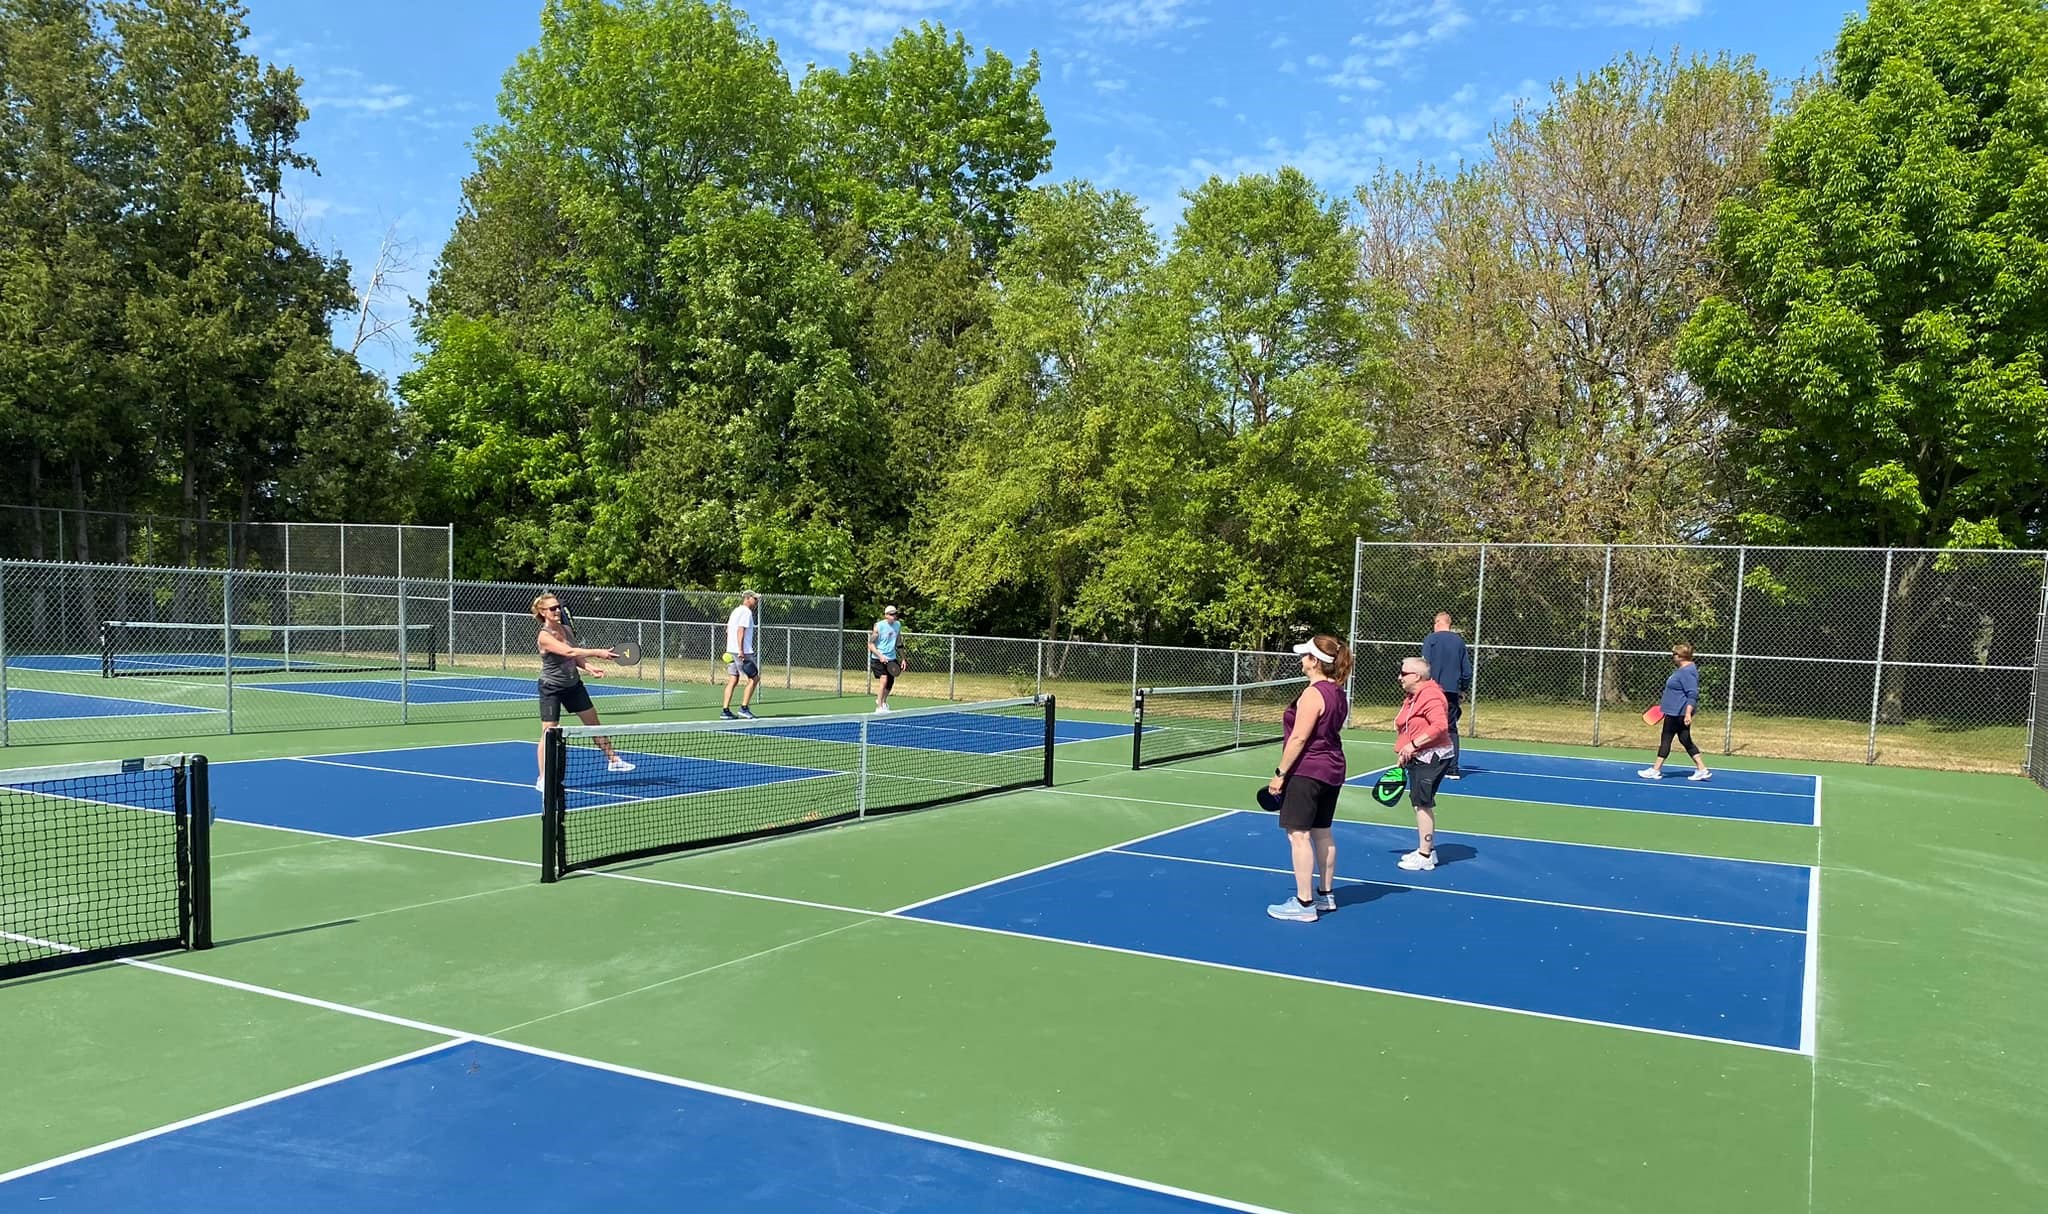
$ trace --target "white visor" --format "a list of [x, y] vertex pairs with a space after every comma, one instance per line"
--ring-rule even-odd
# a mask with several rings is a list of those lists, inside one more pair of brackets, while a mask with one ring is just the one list
[[1292, 652], [1301, 655], [1312, 655], [1325, 664], [1335, 664], [1336, 657], [1317, 648], [1313, 641], [1296, 644], [1292, 648]]

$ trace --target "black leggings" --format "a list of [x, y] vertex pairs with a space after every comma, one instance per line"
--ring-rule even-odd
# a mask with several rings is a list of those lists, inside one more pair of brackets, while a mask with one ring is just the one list
[[1674, 737], [1679, 741], [1688, 755], [1697, 758], [1700, 753], [1692, 738], [1690, 727], [1686, 724], [1683, 714], [1665, 716], [1662, 720], [1662, 729], [1658, 751], [1658, 758], [1663, 759], [1669, 756]]

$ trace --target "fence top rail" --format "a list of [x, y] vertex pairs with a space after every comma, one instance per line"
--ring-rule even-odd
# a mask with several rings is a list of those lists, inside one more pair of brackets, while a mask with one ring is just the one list
[[1355, 541], [1357, 547], [1457, 549], [1468, 548], [1574, 550], [1603, 551], [1610, 549], [1679, 552], [1736, 551], [1761, 552], [1826, 552], [1949, 555], [2007, 555], [2024, 558], [2048, 559], [2048, 549], [2018, 548], [1934, 548], [1768, 544], [1684, 543], [1634, 543], [1487, 541], [1455, 540], [1367, 540], [1360, 538]]

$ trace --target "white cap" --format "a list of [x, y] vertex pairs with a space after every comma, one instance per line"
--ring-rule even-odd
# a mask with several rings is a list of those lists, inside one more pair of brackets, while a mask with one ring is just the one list
[[887, 605], [883, 610], [883, 615], [900, 615], [898, 608], [893, 605]]
[[1292, 652], [1299, 655], [1312, 655], [1322, 662], [1328, 664], [1333, 664], [1337, 661], [1335, 655], [1326, 653], [1316, 647], [1313, 641], [1298, 643], [1292, 647]]
[[750, 598], [754, 598], [758, 599], [759, 595], [753, 589], [743, 589], [741, 593], [742, 599]]

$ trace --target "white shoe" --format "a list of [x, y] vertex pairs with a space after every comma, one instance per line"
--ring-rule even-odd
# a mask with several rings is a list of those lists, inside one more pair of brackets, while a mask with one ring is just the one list
[[887, 703], [877, 704], [874, 710], [875, 714], [886, 714], [892, 711], [890, 707]]
[[535, 789], [539, 791], [545, 791], [545, 787], [544, 778], [537, 778], [534, 784]]
[[1403, 855], [1398, 862], [1398, 868], [1411, 871], [1431, 871], [1437, 866], [1437, 858], [1435, 852], [1423, 853], [1418, 849]]
[[1266, 911], [1270, 917], [1285, 921], [1312, 922], [1317, 921], [1318, 911], [1314, 905], [1303, 906], [1291, 896], [1280, 903], [1269, 906]]
[[1662, 774], [1660, 770], [1656, 768], [1646, 768], [1640, 770], [1636, 773], [1640, 778], [1652, 780], [1662, 779]]
[[1333, 912], [1338, 908], [1334, 895], [1334, 890], [1327, 892], [1319, 892], [1314, 895], [1314, 909], [1320, 913]]
[[1697, 782], [1709, 780], [1712, 774], [1709, 770], [1703, 769], [1697, 769], [1686, 778], [1690, 781]]
[[636, 765], [622, 758], [612, 758], [607, 765], [607, 770], [616, 773], [623, 773], [635, 770]]

